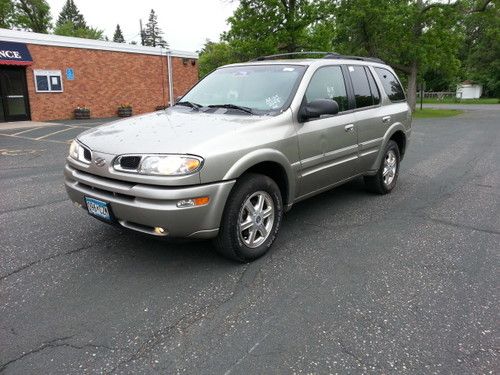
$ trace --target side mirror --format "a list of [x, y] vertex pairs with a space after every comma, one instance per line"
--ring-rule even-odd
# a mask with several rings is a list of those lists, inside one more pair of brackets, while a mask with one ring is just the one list
[[339, 105], [335, 100], [329, 99], [316, 99], [307, 104], [303, 105], [300, 112], [299, 121], [303, 122], [313, 118], [318, 118], [324, 115], [333, 115], [338, 114], [339, 110]]

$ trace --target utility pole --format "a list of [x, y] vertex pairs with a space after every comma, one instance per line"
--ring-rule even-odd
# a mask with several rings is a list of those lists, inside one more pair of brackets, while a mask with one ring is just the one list
[[144, 46], [144, 32], [142, 24], [142, 19], [139, 20], [140, 26], [140, 33], [141, 41], [141, 45]]

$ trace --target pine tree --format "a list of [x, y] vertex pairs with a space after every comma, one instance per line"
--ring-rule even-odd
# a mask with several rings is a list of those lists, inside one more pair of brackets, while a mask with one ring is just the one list
[[149, 19], [143, 32], [144, 36], [144, 45], [149, 46], [154, 46], [152, 47], [160, 46], [166, 48], [168, 47], [168, 43], [162, 37], [163, 33], [158, 24], [157, 16], [153, 8], [150, 13]]
[[125, 43], [125, 40], [123, 36], [122, 31], [119, 24], [117, 24], [116, 29], [114, 33], [113, 40], [113, 42], [121, 43]]
[[58, 18], [56, 25], [61, 26], [69, 22], [73, 24], [75, 29], [83, 29], [87, 28], [87, 25], [82, 14], [79, 11], [73, 0], [67, 0], [61, 11]]

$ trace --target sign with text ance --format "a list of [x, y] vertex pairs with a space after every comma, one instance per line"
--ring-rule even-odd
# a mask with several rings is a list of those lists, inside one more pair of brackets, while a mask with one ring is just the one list
[[26, 44], [21, 43], [0, 41], [0, 65], [31, 65], [33, 62], [31, 55], [26, 45]]

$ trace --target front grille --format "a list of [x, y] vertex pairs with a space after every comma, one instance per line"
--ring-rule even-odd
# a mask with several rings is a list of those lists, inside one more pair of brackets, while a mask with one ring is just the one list
[[83, 155], [85, 160], [90, 161], [91, 161], [91, 151], [85, 147], [83, 147]]
[[130, 170], [134, 170], [138, 169], [141, 160], [141, 156], [124, 156], [120, 158], [120, 168]]

